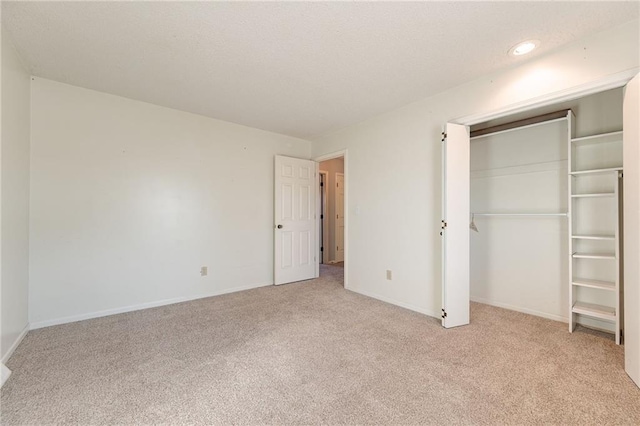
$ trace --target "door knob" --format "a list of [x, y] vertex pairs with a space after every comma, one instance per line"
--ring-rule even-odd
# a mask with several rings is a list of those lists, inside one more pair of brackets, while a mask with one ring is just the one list
[[278, 229], [282, 229], [283, 227], [283, 225], [279, 224], [277, 226]]

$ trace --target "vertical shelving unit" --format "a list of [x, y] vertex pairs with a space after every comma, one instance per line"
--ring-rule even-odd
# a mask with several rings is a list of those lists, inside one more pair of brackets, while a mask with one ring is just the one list
[[623, 325], [621, 311], [622, 305], [621, 258], [621, 243], [620, 198], [622, 175], [622, 131], [575, 138], [575, 117], [569, 111], [569, 162], [570, 166], [568, 178], [569, 196], [569, 225], [570, 331], [579, 323], [586, 326], [614, 333], [617, 345], [621, 343]]

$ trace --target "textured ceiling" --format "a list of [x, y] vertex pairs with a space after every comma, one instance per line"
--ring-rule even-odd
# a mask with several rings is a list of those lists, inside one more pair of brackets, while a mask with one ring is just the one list
[[419, 3], [287, 2], [2, 2], [2, 22], [33, 75], [293, 136], [310, 137], [338, 129], [527, 59], [508, 57], [507, 50], [519, 41], [532, 38], [542, 40], [542, 46], [529, 58], [589, 34], [638, 18], [638, 2], [423, 2]]

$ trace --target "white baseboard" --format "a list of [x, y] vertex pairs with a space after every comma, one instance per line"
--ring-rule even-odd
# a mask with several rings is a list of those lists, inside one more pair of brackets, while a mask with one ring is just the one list
[[30, 328], [31, 330], [70, 323], [124, 313], [152, 308], [194, 300], [227, 294], [242, 291], [273, 285], [272, 283], [254, 285], [238, 287], [222, 290], [215, 291], [208, 293], [195, 296], [182, 297], [138, 304], [124, 307], [105, 310], [77, 315], [48, 320], [33, 322]]
[[1, 368], [0, 375], [0, 381], [1, 379], [0, 387], [2, 387], [7, 380], [9, 378], [11, 374], [11, 370], [8, 369], [4, 364], [5, 363], [0, 363], [0, 370]]
[[414, 305], [402, 302], [383, 296], [370, 292], [357, 289], [350, 288], [344, 287], [348, 290], [369, 297], [394, 305], [413, 311], [432, 317], [436, 318], [440, 318], [440, 314], [431, 311]]
[[31, 328], [29, 323], [28, 322], [17, 338], [6, 353], [4, 355], [0, 361], [2, 364], [6, 364], [14, 352], [20, 344]]
[[536, 316], [552, 320], [561, 322], [568, 323], [568, 318], [562, 316], [539, 311], [503, 303], [476, 297], [471, 297], [470, 301], [480, 303], [492, 306], [506, 309], [519, 312]]

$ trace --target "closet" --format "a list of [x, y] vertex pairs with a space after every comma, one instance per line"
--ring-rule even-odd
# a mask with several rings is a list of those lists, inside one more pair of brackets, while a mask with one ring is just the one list
[[621, 343], [623, 286], [621, 276], [623, 256], [622, 249], [622, 112], [623, 90], [615, 89], [579, 99], [473, 126], [470, 135], [470, 300], [569, 323], [569, 330], [573, 332], [579, 326], [611, 333]]

